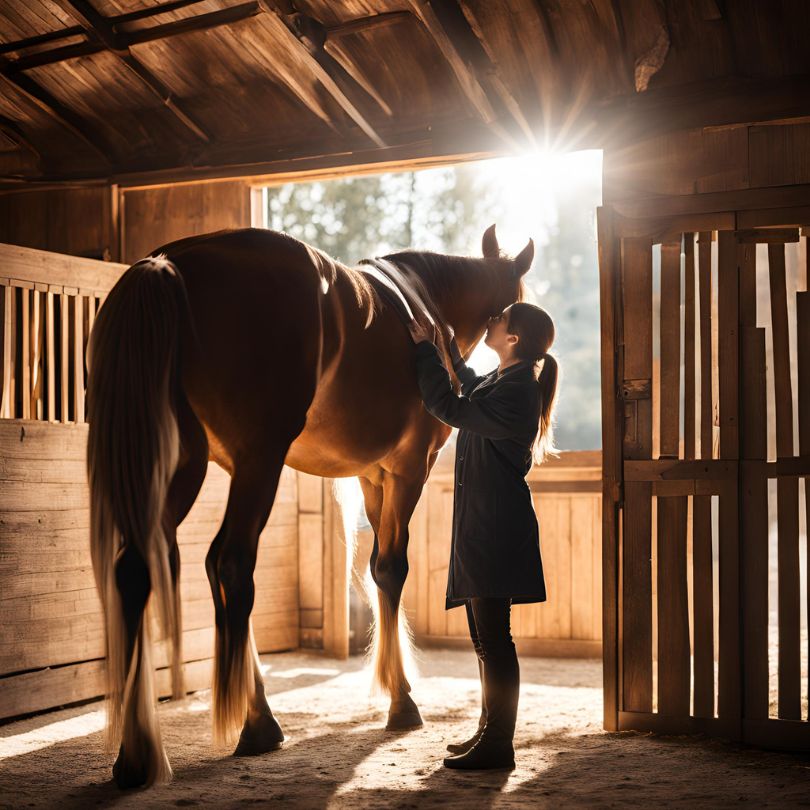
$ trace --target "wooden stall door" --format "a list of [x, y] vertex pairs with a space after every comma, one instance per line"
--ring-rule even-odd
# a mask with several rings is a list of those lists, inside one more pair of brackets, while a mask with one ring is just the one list
[[[808, 356], [807, 240], [794, 244], [792, 284], [786, 282], [785, 244], [800, 241], [798, 227], [780, 228], [780, 212], [728, 212], [670, 220], [628, 221], [603, 208], [599, 211], [603, 342], [604, 439], [603, 502], [605, 728], [682, 733], [702, 732], [774, 746], [810, 747], [810, 725], [801, 702], [800, 637], [799, 480], [810, 472], [807, 455], [810, 438]], [[778, 589], [777, 631], [770, 643], [778, 658], [776, 717], [769, 713], [769, 561], [772, 582]], [[793, 402], [798, 402], [799, 454], [794, 456]], [[769, 523], [768, 479], [777, 480], [770, 513], [778, 519]], [[771, 461], [768, 454], [768, 427], [776, 436]], [[791, 389], [791, 379], [798, 379], [798, 397]], [[769, 535], [779, 538], [769, 554]], [[789, 225], [796, 212], [783, 212]]]

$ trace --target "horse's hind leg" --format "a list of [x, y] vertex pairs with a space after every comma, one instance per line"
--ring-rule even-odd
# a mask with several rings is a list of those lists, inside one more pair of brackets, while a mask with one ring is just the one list
[[214, 737], [223, 742], [231, 742], [244, 723], [236, 752], [237, 756], [259, 754], [281, 747], [283, 734], [268, 705], [249, 621], [255, 594], [253, 578], [259, 535], [267, 520], [274, 500], [287, 449], [286, 445], [264, 452], [257, 452], [249, 460], [236, 461], [224, 522], [207, 555], [206, 567], [214, 598], [216, 623], [216, 652], [213, 697]]
[[375, 531], [375, 540], [371, 563], [371, 574], [378, 588], [378, 609], [376, 619], [374, 643], [374, 671], [376, 682], [392, 697], [386, 729], [397, 730], [421, 726], [422, 720], [417, 706], [410, 696], [410, 686], [405, 675], [402, 653], [402, 644], [409, 644], [409, 638], [402, 639], [399, 632], [401, 595], [408, 572], [407, 552], [408, 538], [408, 524], [422, 490], [422, 478], [412, 480], [386, 472], [381, 487], [376, 487], [361, 479], [370, 520]]
[[[126, 544], [115, 563], [116, 585], [123, 612], [126, 629], [126, 647], [124, 654], [128, 672], [134, 657], [136, 665], [125, 700], [121, 745], [112, 775], [120, 788], [131, 788], [168, 778], [172, 772], [163, 749], [155, 713], [152, 681], [153, 677], [144, 624], [146, 604], [151, 590], [149, 570], [141, 555], [132, 544]], [[169, 561], [175, 588], [177, 634], [173, 658], [173, 697], [182, 695], [181, 676], [182, 655], [179, 640], [181, 629], [179, 606], [179, 552], [176, 542], [176, 527], [188, 513], [198, 494], [207, 468], [208, 447], [204, 431], [185, 403], [178, 406], [178, 427], [181, 437], [181, 459], [170, 484], [163, 516], [163, 526], [169, 546]]]

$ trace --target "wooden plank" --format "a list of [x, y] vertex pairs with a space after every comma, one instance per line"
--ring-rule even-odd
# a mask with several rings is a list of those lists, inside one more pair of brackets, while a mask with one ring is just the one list
[[[768, 542], [769, 535], [767, 479], [755, 471], [750, 473], [745, 466], [741, 477], [741, 548], [744, 644], [743, 649], [744, 718], [764, 718], [768, 716], [769, 689], [768, 660]], [[765, 368], [766, 361], [765, 330], [743, 325], [741, 329], [741, 389], [743, 396], [741, 407], [742, 434], [741, 441], [741, 456], [746, 459], [765, 459], [767, 455], [767, 414]]]
[[686, 556], [687, 522], [687, 497], [665, 497], [658, 499], [657, 592], [658, 618], [658, 713], [668, 715], [688, 715], [690, 711], [690, 648]]
[[712, 236], [711, 232], [701, 232], [699, 236], [698, 261], [699, 289], [701, 380], [700, 422], [700, 458], [711, 459], [713, 451], [712, 374], [712, 289], [711, 250]]
[[[719, 498], [719, 647], [718, 678], [718, 714], [722, 718], [739, 725], [741, 713], [740, 652], [739, 533], [737, 482], [733, 481]], [[720, 458], [725, 459], [739, 459], [739, 426], [738, 422], [739, 392], [739, 282], [737, 266], [736, 242], [733, 232], [721, 231], [718, 235], [718, 344], [719, 378]]]
[[680, 311], [681, 295], [680, 272], [680, 244], [662, 244], [661, 249], [660, 328], [660, 458], [679, 458], [680, 366]]
[[572, 498], [570, 506], [571, 514], [570, 522], [571, 568], [570, 591], [571, 617], [571, 637], [581, 639], [598, 639], [597, 631], [593, 624], [595, 591], [592, 566], [593, 546], [599, 539], [590, 531], [594, 524], [593, 515], [596, 505], [594, 499]]
[[42, 397], [43, 387], [42, 373], [43, 369], [43, 329], [42, 308], [43, 294], [37, 288], [32, 293], [31, 326], [30, 332], [31, 358], [30, 364], [31, 372], [31, 418], [40, 419], [44, 418]]
[[62, 423], [69, 423], [69, 314], [68, 295], [61, 293], [60, 298], [60, 399], [61, 406], [60, 419]]
[[74, 422], [81, 423], [85, 421], [84, 405], [85, 401], [84, 366], [84, 316], [83, 312], [84, 300], [82, 296], [78, 295], [73, 298], [73, 333], [74, 409]]
[[55, 344], [54, 292], [46, 292], [46, 316], [45, 320], [46, 338], [47, 397], [47, 409], [46, 413], [48, 421], [56, 421], [55, 367], [56, 369]]
[[625, 482], [625, 494], [623, 552], [621, 651], [622, 657], [622, 711], [652, 712], [652, 588], [651, 543], [652, 528], [651, 517], [652, 498], [651, 485], [647, 483]]
[[[803, 456], [810, 456], [810, 293], [806, 289], [796, 295], [797, 321], [797, 378], [798, 398], [797, 402], [798, 414], [799, 444], [800, 452]], [[805, 511], [805, 530], [810, 533], [810, 476], [805, 476], [804, 481]], [[810, 276], [810, 239], [807, 239], [807, 251], [805, 268], [806, 272], [805, 287], [807, 288]], [[807, 625], [810, 628], [810, 588], [808, 588], [806, 609]], [[808, 642], [808, 655], [810, 655], [810, 636]]]
[[597, 209], [597, 222], [599, 261], [602, 428], [603, 456], [602, 460], [603, 484], [601, 518], [601, 547], [600, 551], [603, 684], [603, 728], [609, 731], [616, 730], [619, 704], [619, 546], [620, 542], [619, 505], [622, 484], [623, 412], [620, 399], [620, 383], [626, 376], [618, 355], [622, 340], [621, 268], [619, 243], [615, 236], [613, 210], [604, 206]]
[[349, 652], [349, 574], [347, 560], [347, 546], [344, 538], [339, 508], [332, 491], [332, 479], [324, 479], [324, 561], [323, 570], [324, 592], [323, 600], [324, 620], [323, 634], [324, 652], [340, 659], [347, 659]]
[[3, 378], [2, 402], [0, 406], [0, 417], [8, 419], [16, 417], [15, 406], [15, 372], [16, 350], [16, 293], [14, 289], [5, 285], [1, 287], [3, 294], [3, 353], [2, 358]]
[[689, 232], [683, 235], [683, 250], [685, 258], [684, 282], [685, 286], [684, 303], [684, 448], [683, 455], [685, 459], [696, 459], [696, 310], [696, 291], [695, 287], [696, 277], [694, 242], [695, 233]]
[[20, 290], [21, 311], [20, 315], [21, 321], [21, 327], [20, 331], [21, 341], [20, 363], [21, 369], [21, 416], [25, 419], [31, 419], [31, 406], [30, 327], [30, 292], [26, 289]]
[[126, 269], [126, 265], [89, 259], [41, 250], [0, 243], [0, 267], [3, 267], [3, 276], [24, 281], [81, 287], [107, 293]]
[[693, 614], [694, 618], [693, 671], [694, 715], [700, 717], [714, 717], [714, 618], [711, 496], [693, 496]]
[[[796, 720], [801, 719], [800, 669], [800, 608], [798, 490], [798, 478], [779, 478], [777, 482], [778, 541], [779, 718]], [[790, 371], [790, 342], [788, 328], [787, 295], [784, 245], [770, 244], [768, 248], [775, 398], [776, 406], [776, 436], [777, 456], [793, 456], [793, 401]]]
[[300, 513], [298, 519], [299, 541], [299, 569], [306, 574], [299, 579], [299, 600], [302, 609], [323, 611], [324, 576], [324, 519], [322, 514], [316, 513]]
[[799, 232], [799, 228], [763, 228], [741, 229], [737, 230], [737, 239], [739, 243], [759, 244], [781, 244], [798, 242], [800, 237]]
[[[652, 253], [650, 243], [646, 240], [624, 239], [622, 243], [622, 286], [623, 304], [622, 321], [625, 325], [623, 367], [624, 380], [652, 380]], [[652, 401], [635, 399], [625, 403], [624, 414], [625, 423], [624, 446], [624, 458], [650, 458], [652, 447]]]

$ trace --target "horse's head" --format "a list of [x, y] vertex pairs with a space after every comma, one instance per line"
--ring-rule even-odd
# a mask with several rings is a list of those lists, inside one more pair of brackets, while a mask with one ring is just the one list
[[523, 277], [531, 266], [534, 254], [533, 240], [513, 259], [501, 254], [493, 224], [485, 231], [482, 241], [483, 258], [466, 258], [409, 250], [389, 255], [384, 258], [415, 273], [424, 287], [427, 297], [433, 305], [440, 325], [450, 325], [454, 329], [459, 347], [464, 352], [482, 337], [489, 319], [523, 297]]
[[482, 239], [482, 250], [484, 258], [489, 266], [489, 278], [490, 316], [498, 315], [509, 305], [523, 299], [523, 278], [531, 266], [534, 255], [534, 243], [530, 238], [525, 248], [513, 259], [503, 256], [499, 246], [496, 234], [496, 227], [493, 223], [485, 232]]

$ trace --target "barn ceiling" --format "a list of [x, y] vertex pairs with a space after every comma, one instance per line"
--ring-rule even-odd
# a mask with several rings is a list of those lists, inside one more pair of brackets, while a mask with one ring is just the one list
[[807, 76], [810, 72], [806, 0], [343, 0], [0, 0], [0, 182], [6, 187], [20, 183], [109, 179], [121, 182], [280, 170], [485, 152], [506, 153], [553, 141], [563, 146], [597, 146], [626, 135], [625, 128], [699, 126], [810, 114]]

